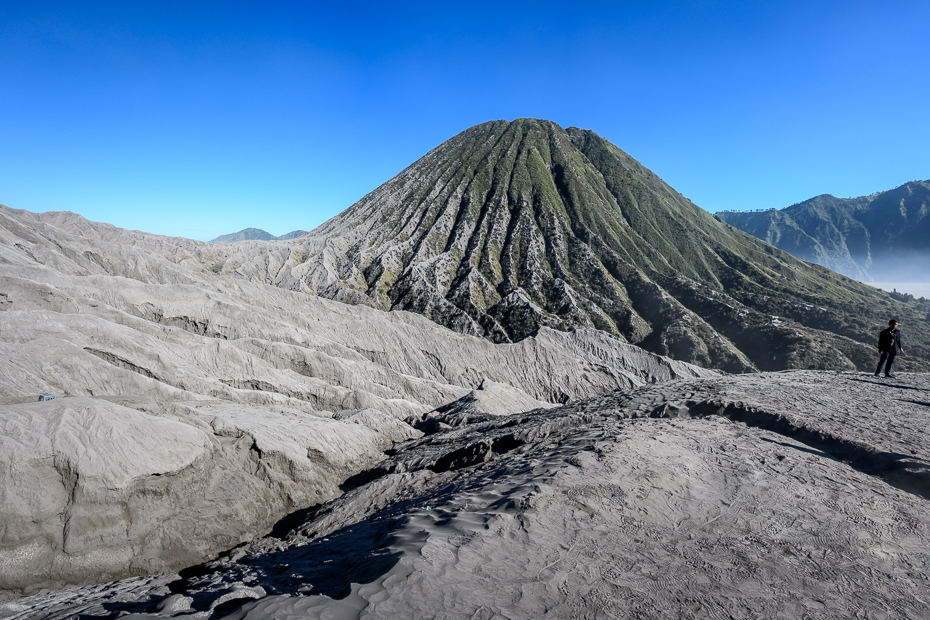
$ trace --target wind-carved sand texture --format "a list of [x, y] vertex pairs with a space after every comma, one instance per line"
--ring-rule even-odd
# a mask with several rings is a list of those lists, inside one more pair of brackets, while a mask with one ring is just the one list
[[[2, 208], [0, 214], [0, 425], [0, 597], [6, 599], [48, 588], [178, 570], [268, 532], [285, 515], [339, 496], [345, 481], [376, 465], [394, 444], [422, 434], [405, 421], [423, 425], [429, 412], [471, 394], [479, 412], [532, 409], [663, 380], [686, 377], [715, 376], [714, 372], [655, 355], [592, 329], [566, 332], [544, 329], [516, 344], [498, 344], [453, 332], [418, 315], [347, 305], [264, 283], [201, 272], [165, 257], [191, 243], [94, 224], [68, 213], [42, 217]], [[58, 399], [38, 404], [38, 394], [55, 394]]]
[[930, 376], [905, 374], [892, 384], [856, 373], [795, 372], [674, 381], [594, 398], [563, 407], [488, 419], [406, 442], [374, 470], [369, 481], [286, 526], [290, 530], [231, 550], [220, 558], [170, 577], [136, 579], [30, 597], [0, 606], [6, 618], [56, 618], [134, 613], [131, 618], [181, 617], [195, 613], [228, 618], [536, 618], [540, 617], [691, 618], [763, 617], [768, 618], [924, 618], [930, 601], [930, 516], [930, 443], [924, 430], [930, 421]]

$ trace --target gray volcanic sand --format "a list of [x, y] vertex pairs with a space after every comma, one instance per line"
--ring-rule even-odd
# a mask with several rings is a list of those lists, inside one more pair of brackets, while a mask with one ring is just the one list
[[[2, 207], [0, 225], [0, 597], [32, 594], [0, 604], [0, 618], [146, 617], [317, 618], [663, 618], [915, 618], [928, 616], [930, 376], [905, 374], [893, 382], [850, 373], [796, 372], [727, 376], [656, 356], [588, 328], [566, 333], [545, 329], [515, 344], [499, 345], [450, 331], [414, 314], [348, 306], [307, 294], [359, 275], [328, 245], [313, 257], [274, 241], [217, 246], [120, 230], [66, 213], [35, 215]], [[57, 393], [57, 401], [32, 403], [39, 392]]]
[[39, 595], [0, 605], [0, 618], [54, 618], [132, 614], [124, 617], [335, 618], [925, 618], [930, 600], [930, 518], [927, 514], [930, 441], [924, 432], [930, 422], [930, 375], [904, 375], [891, 383], [859, 374], [800, 371], [675, 381], [591, 399], [563, 407], [483, 420], [408, 441], [371, 473], [372, 479], [296, 522], [288, 536], [258, 540], [177, 576], [138, 579]]
[[[376, 465], [394, 443], [421, 435], [406, 423], [470, 394], [480, 411], [514, 407], [506, 413], [555, 404], [672, 378], [714, 376], [716, 372], [660, 357], [589, 328], [566, 333], [545, 329], [519, 343], [499, 345], [480, 338], [458, 334], [417, 315], [349, 305], [207, 269], [190, 252], [214, 253], [216, 246], [117, 229], [66, 213], [36, 215], [0, 207], [0, 601], [51, 588], [178, 570], [269, 532], [281, 517], [339, 496], [346, 480]], [[274, 263], [266, 247], [244, 244], [235, 252]], [[36, 403], [38, 394], [57, 394], [55, 401]]]

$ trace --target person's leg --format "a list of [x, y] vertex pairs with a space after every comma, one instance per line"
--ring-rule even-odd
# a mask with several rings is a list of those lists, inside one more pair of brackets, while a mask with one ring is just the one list
[[888, 356], [887, 361], [885, 367], [885, 375], [888, 376], [891, 374], [891, 370], [896, 354], [896, 350], [892, 349], [892, 350], [888, 352]]
[[882, 367], [885, 362], [889, 352], [881, 352], [880, 357], [877, 368], [876, 367], [875, 375], [878, 376], [881, 372]]

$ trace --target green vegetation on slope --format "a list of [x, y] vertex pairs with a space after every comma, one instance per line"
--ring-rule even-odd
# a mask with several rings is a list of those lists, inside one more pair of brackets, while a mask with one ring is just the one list
[[562, 127], [547, 121], [520, 119], [513, 122], [495, 121], [473, 127], [444, 143], [312, 234], [341, 238], [347, 258], [363, 276], [343, 278], [342, 285], [365, 295], [378, 307], [415, 311], [459, 331], [481, 334], [495, 341], [516, 341], [545, 326], [563, 330], [590, 326], [670, 357], [736, 372], [757, 369], [870, 367], [877, 332], [891, 314], [908, 324], [908, 362], [911, 369], [930, 369], [930, 334], [918, 317], [918, 309], [848, 278], [800, 260], [721, 221], [697, 207], [624, 152], [589, 130]]

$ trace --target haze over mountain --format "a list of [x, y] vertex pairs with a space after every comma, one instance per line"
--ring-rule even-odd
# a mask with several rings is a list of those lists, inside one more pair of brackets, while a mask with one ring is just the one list
[[783, 209], [758, 212], [717, 212], [722, 220], [805, 260], [823, 265], [838, 272], [863, 281], [896, 282], [928, 282], [927, 267], [930, 263], [930, 180], [910, 182], [891, 190], [857, 198], [843, 199], [828, 195], [821, 195]]
[[296, 230], [281, 236], [275, 236], [263, 230], [255, 228], [247, 228], [235, 233], [222, 235], [210, 241], [210, 243], [231, 242], [246, 240], [288, 240], [297, 238], [305, 234], [308, 231], [300, 230]]

